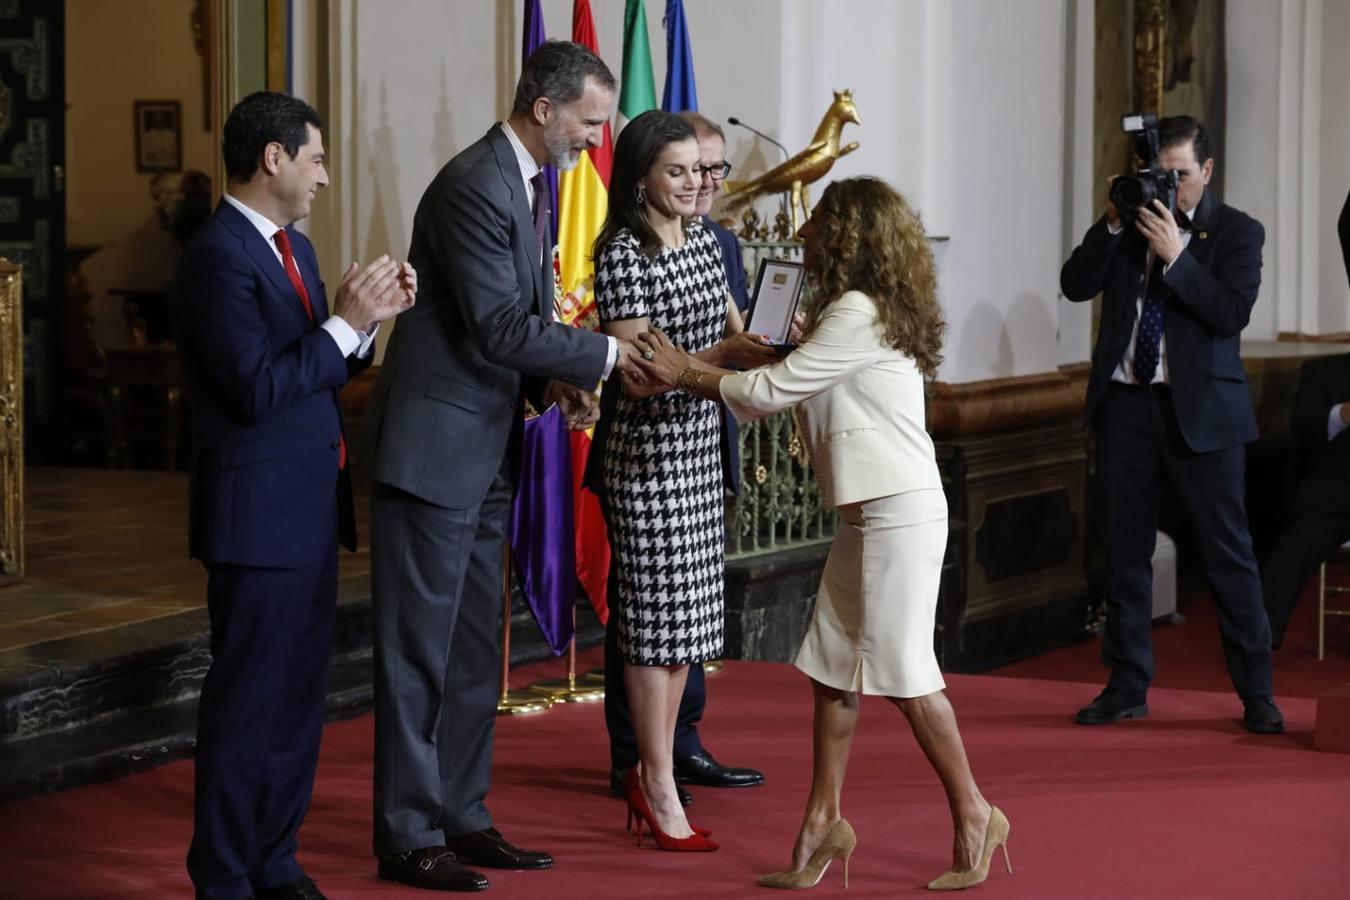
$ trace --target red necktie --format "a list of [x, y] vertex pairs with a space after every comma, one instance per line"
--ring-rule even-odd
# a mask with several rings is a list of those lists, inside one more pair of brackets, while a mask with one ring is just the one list
[[314, 314], [308, 293], [295, 261], [288, 236], [284, 229], [276, 231], [274, 238], [282, 257], [283, 265], [288, 278], [295, 289], [309, 318], [313, 322]]
[[[283, 228], [274, 234], [274, 239], [282, 257], [283, 267], [292, 285], [296, 291], [309, 318], [313, 322], [314, 314], [311, 302], [306, 288], [293, 255], [288, 235]], [[345, 468], [347, 461], [347, 449], [345, 441], [345, 435], [339, 434], [339, 470]]]

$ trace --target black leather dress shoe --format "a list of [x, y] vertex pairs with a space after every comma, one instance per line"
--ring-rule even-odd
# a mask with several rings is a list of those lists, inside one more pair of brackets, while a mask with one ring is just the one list
[[462, 862], [471, 866], [518, 870], [537, 870], [551, 868], [555, 860], [548, 853], [516, 847], [506, 840], [496, 828], [489, 828], [484, 830], [447, 839], [446, 846]]
[[729, 767], [718, 763], [707, 750], [689, 756], [676, 758], [674, 762], [677, 781], [711, 787], [743, 787], [759, 785], [764, 782], [764, 775], [756, 769]]
[[1260, 734], [1276, 734], [1284, 732], [1284, 718], [1271, 697], [1257, 697], [1249, 699], [1244, 699], [1244, 712], [1243, 723], [1245, 728], [1250, 732]]
[[486, 890], [489, 886], [487, 877], [459, 863], [454, 853], [441, 846], [423, 848], [402, 854], [380, 857], [378, 870], [379, 878], [419, 888], [444, 891], [471, 892]]
[[[623, 781], [627, 771], [622, 769], [612, 767], [610, 774], [610, 792], [613, 796], [623, 798]], [[682, 806], [687, 807], [694, 801], [693, 795], [677, 783], [676, 788], [678, 798]]]
[[1122, 719], [1143, 717], [1148, 715], [1148, 707], [1142, 698], [1127, 697], [1108, 688], [1104, 690], [1088, 705], [1079, 710], [1076, 717], [1077, 723], [1083, 725], [1100, 725], [1112, 723]]
[[327, 900], [326, 896], [318, 888], [314, 881], [308, 877], [303, 877], [299, 880], [274, 888], [255, 892], [256, 900]]

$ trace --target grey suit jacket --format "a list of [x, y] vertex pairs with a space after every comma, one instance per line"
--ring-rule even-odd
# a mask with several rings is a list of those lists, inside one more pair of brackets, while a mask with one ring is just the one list
[[419, 291], [415, 308], [399, 316], [366, 411], [364, 446], [375, 479], [442, 507], [467, 508], [482, 501], [506, 454], [517, 446], [521, 427], [521, 401], [527, 389], [536, 398], [549, 377], [587, 386], [598, 383], [607, 360], [608, 340], [600, 334], [552, 322], [551, 252], [540, 261], [525, 186], [510, 141], [498, 125], [446, 164], [426, 190], [416, 210], [409, 260], [418, 273]]

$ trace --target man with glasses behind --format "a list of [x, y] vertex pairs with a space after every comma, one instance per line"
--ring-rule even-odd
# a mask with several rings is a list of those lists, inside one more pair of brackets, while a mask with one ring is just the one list
[[[677, 783], [717, 787], [744, 787], [762, 784], [765, 776], [757, 769], [723, 766], [703, 747], [697, 729], [707, 703], [703, 667], [691, 666], [681, 703], [674, 738], [674, 759]], [[716, 196], [732, 167], [725, 160], [725, 136], [720, 126], [696, 112], [688, 111], [678, 114], [694, 126], [699, 147], [702, 181], [695, 210], [720, 243], [729, 291], [743, 316], [749, 307], [747, 280], [740, 243], [734, 234], [708, 217]], [[611, 751], [611, 790], [618, 796], [624, 774], [638, 763], [638, 753], [624, 688], [622, 659], [617, 646], [617, 628], [608, 628], [605, 652], [606, 688], [605, 711]], [[739, 461], [736, 422], [723, 410], [722, 457], [725, 488], [733, 494], [739, 491]], [[602, 417], [591, 449], [585, 481], [588, 488], [599, 495], [604, 491], [600, 468], [612, 410], [602, 394]], [[679, 795], [684, 806], [692, 802], [692, 796], [681, 786]]]

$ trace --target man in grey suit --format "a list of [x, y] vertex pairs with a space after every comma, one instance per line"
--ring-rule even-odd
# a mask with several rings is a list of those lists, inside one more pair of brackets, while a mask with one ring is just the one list
[[511, 116], [447, 164], [428, 187], [416, 211], [409, 261], [421, 275], [419, 303], [395, 328], [368, 409], [367, 437], [373, 468], [371, 548], [374, 613], [376, 739], [374, 841], [381, 877], [423, 888], [470, 891], [488, 888], [487, 878], [468, 867], [549, 868], [549, 854], [514, 847], [495, 829], [487, 805], [500, 661], [499, 638], [503, 552], [522, 426], [522, 400], [527, 397], [540, 408], [557, 401], [573, 427], [588, 427], [599, 414], [592, 390], [613, 371], [636, 373], [632, 344], [553, 322], [548, 195], [540, 168], [547, 163], [569, 170], [589, 147], [599, 146], [614, 101], [616, 81], [600, 59], [578, 44], [550, 41], [525, 60]]

